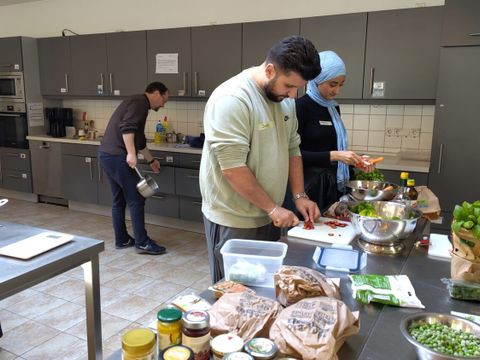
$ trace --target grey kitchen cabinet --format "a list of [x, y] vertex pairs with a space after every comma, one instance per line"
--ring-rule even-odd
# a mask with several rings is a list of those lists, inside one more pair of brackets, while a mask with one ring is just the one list
[[165, 166], [161, 166], [159, 173], [154, 173], [151, 169], [149, 165], [145, 164], [141, 164], [137, 167], [141, 172], [143, 176], [148, 175], [154, 179], [159, 187], [157, 194], [166, 194], [175, 195], [175, 172], [173, 167]]
[[455, 205], [467, 201], [472, 202], [480, 199], [480, 194], [477, 184], [477, 180], [480, 176], [478, 156], [480, 149], [478, 138], [480, 131], [480, 124], [477, 117], [480, 112], [480, 93], [477, 88], [480, 81], [480, 72], [471, 69], [477, 69], [480, 62], [480, 45], [470, 47], [446, 47], [441, 49], [439, 73], [439, 81], [436, 105], [432, 149], [432, 154], [429, 177], [429, 186], [439, 199], [443, 215], [447, 219], [447, 225], [450, 225], [451, 214]]
[[363, 99], [435, 99], [437, 83], [441, 29], [442, 11], [443, 7], [426, 7], [420, 8], [372, 12], [368, 14], [366, 50], [363, 95]]
[[0, 38], [0, 72], [19, 71], [23, 71], [22, 60], [22, 50], [21, 37], [10, 37], [6, 38]]
[[200, 198], [201, 196], [199, 185], [199, 170], [193, 169], [176, 168], [175, 171], [176, 191], [177, 195], [193, 197]]
[[30, 147], [32, 168], [33, 188], [33, 192], [39, 195], [44, 195], [59, 198], [63, 198], [64, 196], [62, 186], [62, 168], [61, 170], [62, 160], [61, 143], [45, 141], [37, 141], [29, 140]]
[[108, 81], [108, 93], [115, 96], [122, 95], [129, 95], [143, 93], [147, 84], [146, 36], [146, 31], [135, 31], [133, 32], [128, 32], [110, 33], [106, 34]]
[[244, 23], [242, 26], [242, 69], [244, 69], [258, 65], [264, 62], [270, 48], [281, 39], [287, 36], [299, 34], [299, 19], [289, 19], [285, 20], [280, 20]]
[[[185, 28], [166, 29], [154, 30], [150, 30], [146, 32], [147, 40], [147, 60], [148, 82], [159, 81], [165, 84], [170, 92], [170, 96], [192, 96], [191, 77], [192, 77], [191, 68], [191, 29], [187, 27]], [[178, 73], [171, 74], [157, 73], [156, 68], [156, 61], [157, 55], [168, 54], [178, 54]]]
[[194, 221], [201, 222], [203, 221], [203, 215], [201, 211], [202, 203], [201, 199], [197, 198], [193, 198], [181, 196], [179, 202], [179, 217], [184, 220]]
[[[300, 19], [300, 34], [312, 41], [318, 51], [333, 50], [342, 58], [345, 63], [347, 71], [346, 81], [337, 98], [342, 99], [361, 99], [363, 91], [364, 63], [365, 55], [365, 44], [367, 24], [367, 13], [356, 13], [351, 14], [327, 16], [304, 18]], [[393, 45], [389, 43], [389, 48]]]
[[6, 148], [0, 148], [0, 171], [2, 180], [1, 182], [3, 188], [22, 192], [32, 193], [32, 178], [31, 174], [30, 151], [26, 149]]
[[444, 8], [443, 28], [441, 46], [463, 46], [480, 45], [480, 2], [477, 0], [446, 0]]
[[[424, 185], [424, 186], [428, 185], [428, 173], [413, 172], [407, 171], [409, 174], [409, 178], [415, 180], [415, 186]], [[378, 170], [384, 175], [386, 182], [390, 182], [395, 184], [399, 184], [400, 182], [400, 175], [401, 171], [390, 170], [386, 170], [380, 169], [382, 170]]]
[[241, 37], [242, 35], [241, 24], [230, 24], [226, 25], [204, 26], [191, 28], [192, 68], [192, 96], [205, 97], [210, 96], [213, 90], [224, 81], [237, 74], [241, 71]]
[[179, 215], [181, 219], [192, 221], [203, 222], [203, 216], [201, 210], [202, 202], [199, 184], [199, 170], [201, 155], [195, 154], [180, 154], [179, 159], [179, 167], [175, 168], [176, 193], [179, 197]]
[[79, 35], [70, 37], [70, 55], [72, 67], [71, 86], [71, 95], [85, 96], [100, 95], [108, 94], [107, 79], [107, 63], [106, 38], [104, 34], [95, 34], [93, 35]]
[[156, 194], [146, 200], [145, 206], [145, 212], [151, 214], [175, 218], [179, 218], [179, 198], [175, 195], [161, 194]]
[[44, 38], [38, 40], [38, 46], [40, 73], [41, 91], [43, 95], [68, 95], [70, 92], [71, 68], [70, 53], [70, 46], [69, 37], [55, 37], [53, 38]]

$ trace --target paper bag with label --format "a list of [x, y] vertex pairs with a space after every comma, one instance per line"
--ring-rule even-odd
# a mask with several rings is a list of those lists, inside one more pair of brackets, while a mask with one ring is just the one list
[[416, 191], [417, 189], [418, 195], [416, 203], [417, 209], [421, 210], [424, 216], [428, 217], [429, 219], [433, 220], [437, 219], [440, 215], [441, 210], [439, 201], [436, 195], [426, 186], [415, 186]]
[[460, 280], [477, 283], [480, 283], [480, 262], [472, 261], [461, 257], [457, 255], [453, 252], [451, 252], [451, 278], [455, 280]]
[[321, 296], [326, 296], [340, 299], [339, 286], [339, 279], [330, 279], [321, 273], [317, 271], [304, 267], [298, 266], [282, 266], [274, 276], [275, 290], [277, 299], [283, 306], [288, 306], [306, 298]]
[[223, 295], [212, 307], [209, 312], [210, 318], [211, 333], [213, 337], [223, 333], [233, 333], [241, 337], [245, 342], [257, 337], [268, 337], [269, 330], [272, 324], [282, 309], [282, 306], [276, 301], [247, 292], [240, 293], [228, 293]]
[[462, 228], [457, 232], [452, 231], [452, 235], [453, 251], [456, 255], [465, 259], [473, 261], [480, 261], [480, 239], [478, 239], [474, 236], [473, 232]]
[[359, 333], [359, 313], [350, 311], [342, 301], [326, 297], [317, 297], [302, 300], [295, 304], [290, 306], [283, 310], [273, 324], [270, 330], [270, 337], [279, 348], [280, 352], [298, 359], [310, 360], [321, 359], [338, 359], [336, 353], [347, 337]]

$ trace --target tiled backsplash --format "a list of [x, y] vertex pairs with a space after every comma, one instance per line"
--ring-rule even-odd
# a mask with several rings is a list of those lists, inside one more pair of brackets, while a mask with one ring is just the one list
[[[348, 138], [351, 150], [374, 153], [394, 153], [404, 150], [427, 152], [431, 150], [434, 115], [434, 105], [364, 105], [342, 104], [340, 108], [342, 117], [348, 132]], [[152, 138], [157, 121], [167, 116], [171, 127], [177, 132], [189, 135], [198, 136], [203, 128], [203, 114], [206, 102], [198, 101], [170, 101], [157, 112], [150, 111], [147, 121], [146, 132], [148, 138]], [[81, 127], [82, 112], [86, 110], [89, 120], [95, 120], [95, 126], [101, 135], [104, 132], [109, 119], [116, 107], [120, 104], [120, 100], [63, 100], [63, 106], [74, 108], [74, 124], [77, 128]]]

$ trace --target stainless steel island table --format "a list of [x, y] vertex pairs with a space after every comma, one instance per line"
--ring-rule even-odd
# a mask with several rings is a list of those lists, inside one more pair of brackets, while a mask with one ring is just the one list
[[[88, 350], [88, 360], [102, 360], [102, 345], [100, 299], [99, 264], [99, 253], [105, 249], [103, 241], [85, 237], [75, 236], [72, 241], [28, 260], [22, 260], [0, 256], [0, 300], [81, 265], [84, 272], [84, 276], [86, 299], [86, 315]], [[0, 221], [0, 248], [40, 233], [47, 230], [28, 226]]]

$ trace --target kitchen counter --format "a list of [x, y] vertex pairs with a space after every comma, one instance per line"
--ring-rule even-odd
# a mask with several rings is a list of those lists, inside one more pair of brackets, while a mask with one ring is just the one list
[[[426, 160], [420, 160], [404, 159], [399, 155], [395, 156], [380, 154], [375, 154], [375, 156], [383, 156], [384, 160], [377, 164], [377, 169], [382, 170], [407, 171], [411, 172], [428, 173], [429, 171], [430, 162]], [[150, 150], [164, 151], [194, 154], [202, 154], [202, 149], [200, 148], [183, 147], [185, 146], [183, 145], [167, 143], [156, 144], [149, 140], [147, 143]], [[64, 138], [55, 138], [45, 135], [36, 135], [34, 136], [27, 136], [27, 140], [48, 141], [53, 142], [77, 144], [94, 145], [99, 145], [101, 140], [83, 140]]]

